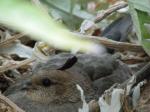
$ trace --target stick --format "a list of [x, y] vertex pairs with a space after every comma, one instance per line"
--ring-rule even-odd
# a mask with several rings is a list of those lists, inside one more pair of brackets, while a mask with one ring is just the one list
[[[146, 79], [149, 79], [150, 77], [149, 73], [150, 75], [150, 61], [148, 64], [144, 66], [144, 67], [134, 74], [136, 81], [132, 86], [133, 88], [135, 86], [140, 82]], [[121, 88], [126, 88], [127, 85], [130, 79], [124, 82], [120, 85], [118, 86]]]
[[94, 20], [95, 23], [98, 23], [99, 22], [114, 12], [118, 10], [127, 6], [129, 5], [125, 2], [123, 1], [119, 1], [121, 2], [117, 2], [117, 3], [113, 5], [109, 8], [103, 12], [98, 14], [97, 15], [95, 19]]
[[136, 79], [136, 83], [132, 86], [139, 84], [138, 83], [144, 80], [145, 79], [149, 79], [150, 77], [150, 62], [146, 65], [139, 71], [135, 74]]
[[33, 58], [30, 59], [27, 59], [22, 61], [18, 63], [12, 63], [2, 66], [0, 66], [0, 73], [3, 72], [7, 71], [8, 70], [15, 69], [28, 64], [36, 60]]
[[101, 37], [93, 36], [85, 35], [77, 33], [73, 33], [74, 35], [83, 39], [91, 40], [92, 41], [97, 43], [98, 44], [103, 45], [109, 48], [121, 51], [128, 50], [126, 51], [141, 52], [145, 52], [142, 47], [143, 46], [139, 45], [123, 42], [120, 42], [114, 41], [110, 39], [104, 38], [106, 37]]
[[18, 39], [24, 36], [26, 34], [17, 34], [7, 39], [2, 42], [0, 42], [0, 47], [4, 47], [5, 46]]
[[[12, 108], [14, 111], [10, 110], [13, 112], [26, 112], [20, 108], [10, 100], [6, 97], [4, 95], [0, 94], [0, 103], [3, 103], [8, 106]], [[7, 107], [6, 106], [6, 108], [7, 108]]]

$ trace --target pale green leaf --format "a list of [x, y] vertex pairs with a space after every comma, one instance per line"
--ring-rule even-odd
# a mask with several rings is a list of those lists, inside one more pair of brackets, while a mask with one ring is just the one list
[[81, 51], [95, 51], [95, 44], [89, 41], [82, 40], [78, 38], [71, 35], [68, 30], [64, 28], [64, 27], [57, 24], [50, 18], [48, 14], [44, 12], [38, 7], [37, 7], [29, 2], [28, 0], [1, 0], [0, 5], [0, 12], [1, 10], [0, 18], [0, 22], [13, 28], [17, 29], [17, 30], [22, 32], [26, 32], [36, 39], [44, 41], [51, 45], [61, 49], [68, 50], [73, 50], [78, 49]]
[[150, 24], [150, 1], [148, 0], [127, 0], [130, 2], [128, 2], [130, 7], [130, 11], [133, 18], [133, 20], [136, 30], [138, 38], [145, 51], [150, 55], [150, 43], [149, 38], [150, 40], [150, 34], [147, 28], [146, 26], [145, 28], [145, 24]]

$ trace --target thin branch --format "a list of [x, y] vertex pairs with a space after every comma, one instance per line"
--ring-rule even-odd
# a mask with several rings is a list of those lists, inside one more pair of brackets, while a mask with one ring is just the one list
[[2, 42], [0, 42], [0, 47], [2, 47], [6, 46], [16, 40], [24, 36], [26, 34], [19, 34], [21, 33], [17, 34], [7, 39]]
[[123, 1], [119, 1], [121, 2], [118, 2], [110, 7], [111, 8], [106, 9], [104, 12], [97, 14], [97, 15], [94, 21], [96, 22], [94, 23], [98, 23], [99, 22], [114, 12], [118, 10], [127, 6], [129, 5], [125, 2]]
[[[150, 77], [149, 73], [150, 75], [150, 61], [148, 64], [144, 66], [144, 67], [134, 74], [136, 82], [132, 85], [132, 87], [136, 86], [138, 83], [146, 79], [149, 79]], [[128, 80], [127, 80], [120, 85], [118, 86], [121, 88], [125, 88], [127, 85], [130, 79]]]
[[150, 75], [150, 62], [146, 65], [139, 71], [135, 74], [136, 79], [136, 83], [133, 85], [136, 85], [140, 82], [146, 79], [149, 79], [150, 77], [149, 73]]
[[141, 45], [138, 45], [124, 42], [120, 42], [114, 41], [110, 39], [104, 38], [106, 37], [101, 37], [93, 36], [85, 35], [77, 33], [73, 33], [74, 35], [83, 39], [91, 40], [92, 41], [98, 43], [96, 44], [100, 44], [112, 49], [114, 49], [120, 51], [126, 51], [124, 50], [135, 52], [145, 52], [143, 49]]
[[136, 56], [132, 57], [122, 57], [121, 60], [122, 61], [127, 64], [133, 64], [137, 63], [146, 62], [150, 61], [150, 58], [148, 57], [139, 57]]
[[0, 73], [3, 72], [8, 71], [6, 70], [16, 69], [20, 67], [28, 64], [36, 60], [33, 58], [29, 59], [27, 59], [22, 61], [18, 63], [12, 63], [2, 66], [0, 66]]
[[[13, 103], [11, 100], [10, 100], [6, 97], [4, 95], [0, 94], [0, 103], [5, 103], [5, 105], [9, 106], [9, 107], [11, 107], [13, 110], [10, 110], [14, 112], [26, 112], [17, 106], [16, 104]], [[13, 110], [14, 110], [14, 111]]]

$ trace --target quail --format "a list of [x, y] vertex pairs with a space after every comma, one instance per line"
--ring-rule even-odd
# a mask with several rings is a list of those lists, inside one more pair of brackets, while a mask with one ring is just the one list
[[[107, 53], [112, 53], [115, 51], [111, 49], [107, 49], [106, 54], [98, 56], [91, 55], [85, 54], [76, 54], [75, 56], [69, 53], [60, 53], [57, 55], [51, 56], [47, 62], [42, 63], [37, 61], [33, 67], [32, 72], [33, 73], [16, 81], [16, 84], [12, 85], [4, 94], [20, 107], [27, 112], [78, 112], [78, 108], [82, 108], [82, 102], [80, 97], [80, 93], [76, 87], [77, 84], [81, 86], [84, 91], [86, 100], [88, 102], [93, 100], [93, 99], [97, 100], [102, 95], [105, 90], [109, 88], [115, 83], [121, 83], [129, 78], [131, 74], [130, 71], [126, 65], [119, 61], [115, 58]], [[111, 24], [102, 32], [101, 36], [105, 36], [107, 38], [117, 41], [125, 41], [129, 32], [132, 27], [132, 23], [130, 15], [125, 15], [115, 21]], [[98, 109], [93, 109], [96, 110]]]
[[[73, 59], [75, 58], [69, 59], [75, 55], [68, 53], [61, 53], [52, 57], [45, 63], [37, 63], [33, 68], [33, 72], [29, 77], [22, 79], [22, 81], [17, 82], [4, 93], [9, 98], [21, 108], [28, 112], [78, 112], [78, 108], [82, 107], [82, 102], [80, 96], [80, 92], [76, 89], [76, 84], [80, 85], [84, 91], [86, 100], [88, 102], [94, 99], [98, 99], [101, 94], [107, 89], [115, 83], [120, 83], [126, 80], [130, 77], [130, 72], [126, 66], [122, 63], [118, 62], [115, 58], [110, 55], [102, 56], [97, 56], [85, 54], [80, 54], [76, 55], [77, 60]], [[74, 63], [69, 66], [64, 67], [66, 62], [69, 63]], [[68, 62], [72, 60], [76, 62]]]

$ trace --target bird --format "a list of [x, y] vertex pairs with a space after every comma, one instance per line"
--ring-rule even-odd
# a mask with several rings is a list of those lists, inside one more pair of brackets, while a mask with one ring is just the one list
[[[44, 63], [38, 62], [33, 67], [31, 75], [28, 77], [20, 80], [6, 91], [4, 94], [21, 108], [28, 112], [78, 112], [78, 109], [82, 107], [82, 103], [79, 90], [76, 87], [77, 84], [80, 85], [84, 92], [86, 101], [88, 102], [94, 99], [97, 100], [101, 94], [115, 83], [122, 82], [126, 80], [130, 77], [130, 73], [127, 67], [126, 67], [121, 63], [118, 62], [115, 58], [110, 55], [102, 56], [98, 56], [86, 54], [76, 54], [77, 61], [73, 54], [67, 53], [60, 53], [60, 54], [52, 56], [48, 61]], [[64, 67], [67, 63], [71, 63], [70, 66]]]
[[124, 15], [115, 20], [102, 31], [101, 36], [105, 36], [106, 38], [111, 39], [117, 41], [126, 41], [127, 39], [128, 33], [132, 31], [133, 24], [132, 19], [130, 14], [124, 14]]
[[[121, 83], [126, 80], [131, 76], [131, 72], [127, 66], [109, 53], [113, 53], [113, 50], [107, 48], [107, 53], [99, 55], [85, 54], [79, 53], [75, 54], [60, 52], [60, 53], [50, 57], [46, 62], [40, 62], [37, 60], [34, 64], [32, 68], [32, 73], [27, 74], [27, 76], [21, 78], [16, 81], [16, 83], [9, 87], [4, 93], [7, 97], [27, 112], [78, 112], [78, 109], [81, 108], [83, 103], [80, 96], [80, 91], [76, 88], [77, 83], [83, 89], [86, 101], [88, 102], [92, 101], [97, 101], [102, 94], [115, 83]], [[116, 21], [111, 24], [102, 32], [101, 36], [117, 41], [124, 41], [129, 33], [132, 23], [130, 15], [126, 15], [116, 20]], [[90, 103], [89, 107], [97, 107], [97, 104], [94, 102], [95, 106]], [[98, 109], [90, 109], [90, 112], [98, 112], [92, 110], [100, 110]]]
[[[115, 20], [104, 29], [100, 35], [102, 37], [110, 39], [116, 41], [123, 42], [127, 41], [128, 37], [128, 35], [132, 32], [133, 26], [133, 22], [130, 14], [124, 14], [124, 15]], [[107, 52], [112, 54], [113, 52], [114, 54], [114, 50], [109, 48], [107, 48]]]
[[8, 98], [9, 98], [21, 108], [28, 112], [77, 112], [79, 107], [83, 106], [80, 98], [80, 93], [77, 89], [75, 85], [79, 83], [86, 86], [86, 89], [83, 89], [86, 91], [87, 95], [91, 90], [89, 83], [84, 82], [79, 80], [79, 78], [76, 78], [76, 76], [70, 73], [65, 71], [55, 70], [41, 70], [31, 77], [32, 78], [27, 80], [21, 85], [20, 90], [19, 90], [13, 94], [9, 95]]

